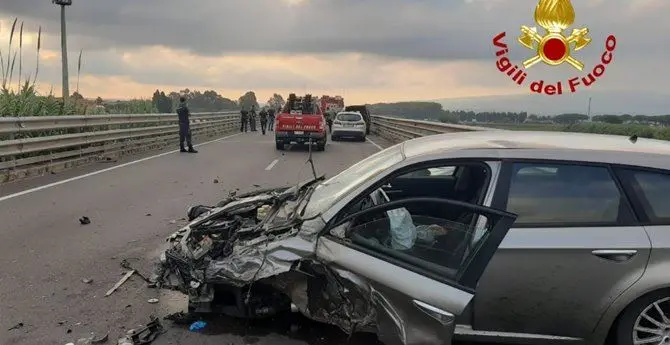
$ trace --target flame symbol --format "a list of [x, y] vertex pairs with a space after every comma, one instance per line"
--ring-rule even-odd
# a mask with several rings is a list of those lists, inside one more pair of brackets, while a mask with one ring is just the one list
[[559, 33], [572, 25], [575, 19], [575, 12], [570, 0], [540, 0], [536, 8], [534, 16], [536, 23], [545, 29], [549, 32]]

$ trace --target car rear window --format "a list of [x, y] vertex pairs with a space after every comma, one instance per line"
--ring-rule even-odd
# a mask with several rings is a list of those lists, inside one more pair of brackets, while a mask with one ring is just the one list
[[338, 120], [343, 121], [359, 121], [361, 120], [361, 116], [357, 114], [339, 114], [337, 117]]

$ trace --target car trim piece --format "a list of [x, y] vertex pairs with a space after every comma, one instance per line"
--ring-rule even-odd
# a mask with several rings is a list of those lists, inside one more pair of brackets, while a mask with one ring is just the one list
[[413, 305], [426, 314], [437, 321], [444, 326], [450, 325], [454, 323], [455, 319], [455, 315], [447, 311], [438, 308], [423, 302], [416, 300], [412, 300]]
[[543, 340], [547, 344], [583, 343], [584, 339], [580, 338], [530, 333], [521, 333], [497, 331], [486, 331], [474, 330], [470, 325], [456, 325], [455, 332], [456, 340], [475, 340], [479, 342], [483, 341], [506, 342], [517, 344], [537, 344], [538, 340]]

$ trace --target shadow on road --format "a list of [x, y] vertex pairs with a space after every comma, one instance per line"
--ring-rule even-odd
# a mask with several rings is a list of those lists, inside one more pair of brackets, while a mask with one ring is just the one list
[[[199, 319], [207, 322], [206, 328], [201, 331], [202, 336], [216, 336], [226, 334], [244, 337], [245, 344], [253, 344], [259, 342], [262, 337], [272, 334], [283, 335], [292, 339], [299, 340], [311, 345], [341, 344], [358, 345], [383, 345], [374, 334], [364, 333], [354, 334], [351, 338], [337, 327], [315, 322], [295, 313], [284, 313], [270, 318], [258, 320], [251, 320], [237, 319], [220, 315], [204, 315]], [[178, 327], [188, 331], [189, 323], [197, 319], [171, 323], [173, 327]]]

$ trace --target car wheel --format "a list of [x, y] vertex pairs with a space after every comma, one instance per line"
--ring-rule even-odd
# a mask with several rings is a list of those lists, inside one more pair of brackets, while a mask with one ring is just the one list
[[650, 294], [641, 298], [634, 302], [624, 311], [617, 325], [616, 342], [617, 345], [658, 344], [670, 344], [670, 291], [665, 290]]
[[285, 147], [283, 143], [281, 143], [277, 142], [276, 145], [276, 149], [279, 150], [284, 150]]
[[332, 136], [331, 134], [331, 140], [334, 141], [338, 141], [339, 140], [337, 136]]
[[317, 151], [325, 151], [325, 143], [321, 143], [323, 144], [318, 144], [317, 147]]
[[359, 140], [359, 141], [364, 142], [366, 141], [366, 136], [364, 135], [360, 137]]

